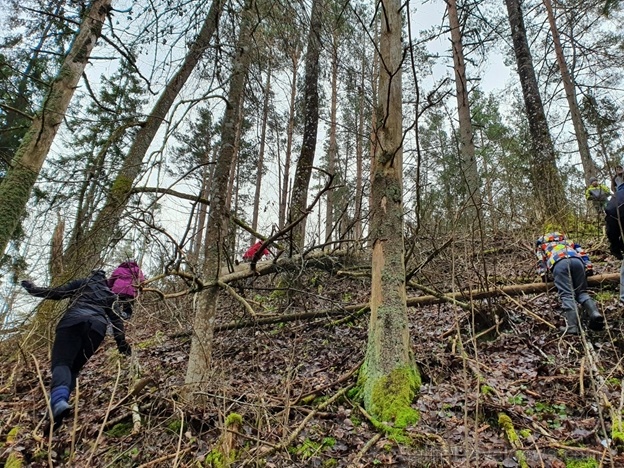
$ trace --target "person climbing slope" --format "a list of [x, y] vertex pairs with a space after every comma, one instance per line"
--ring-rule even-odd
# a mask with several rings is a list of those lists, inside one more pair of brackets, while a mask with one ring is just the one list
[[74, 280], [58, 287], [38, 287], [30, 281], [25, 280], [20, 283], [30, 295], [40, 298], [54, 300], [69, 299], [69, 304], [58, 324], [52, 349], [51, 364], [52, 376], [50, 396], [50, 403], [55, 430], [71, 410], [69, 398], [76, 385], [76, 380], [81, 370], [100, 345], [105, 337], [108, 321], [112, 323], [115, 340], [120, 354], [131, 355], [131, 348], [125, 338], [122, 321], [112, 308], [117, 296], [109, 289], [105, 272], [101, 270], [95, 270], [86, 278]]
[[597, 305], [587, 292], [587, 283], [586, 276], [593, 275], [593, 266], [588, 256], [580, 245], [568, 240], [565, 234], [557, 232], [551, 232], [537, 239], [536, 244], [536, 253], [538, 260], [538, 272], [544, 281], [548, 280], [549, 274], [552, 275], [554, 284], [559, 294], [566, 323], [565, 333], [575, 335], [579, 333], [579, 323], [576, 302], [580, 304], [589, 319], [588, 327], [592, 330], [602, 330], [604, 326], [604, 319], [598, 310]]

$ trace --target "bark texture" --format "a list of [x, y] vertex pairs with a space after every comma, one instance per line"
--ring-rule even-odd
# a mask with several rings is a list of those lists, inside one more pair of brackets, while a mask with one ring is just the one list
[[[210, 200], [210, 209], [207, 228], [207, 239], [202, 270], [206, 287], [198, 293], [197, 308], [193, 324], [193, 334], [185, 382], [189, 391], [201, 391], [210, 378], [210, 368], [212, 345], [219, 287], [218, 283], [224, 243], [226, 239], [228, 222], [227, 197], [231, 168], [235, 161], [237, 137], [241, 120], [242, 109], [244, 102], [244, 91], [252, 49], [252, 28], [254, 5], [254, 0], [247, 0], [243, 10], [239, 35], [222, 126], [221, 135], [221, 145], [217, 159], [212, 182]], [[202, 398], [194, 397], [195, 403], [200, 403]]]
[[[313, 0], [311, 14], [307, 48], [305, 62], [304, 102], [304, 129], [302, 147], [295, 173], [288, 219], [289, 223], [297, 219], [306, 212], [307, 204], [308, 188], [311, 177], [315, 154], [319, 115], [319, 94], [318, 90], [319, 62], [321, 43], [320, 43], [322, 8], [323, 10], [322, 0]], [[291, 249], [298, 252], [302, 252], [305, 244], [305, 232], [306, 222], [305, 217], [292, 231]]]
[[371, 236], [373, 244], [370, 306], [371, 310], [366, 357], [360, 377], [365, 407], [372, 416], [382, 421], [392, 422], [395, 427], [404, 427], [417, 421], [417, 412], [410, 407], [420, 384], [420, 379], [410, 349], [405, 283], [402, 189], [402, 77], [401, 69], [404, 53], [401, 43], [401, 23], [400, 4], [399, 0], [382, 0], [381, 13], [379, 101], [377, 106], [376, 151], [372, 177]]
[[562, 78], [563, 85], [570, 112], [584, 172], [585, 185], [590, 185], [590, 178], [598, 176], [598, 169], [590, 153], [587, 130], [583, 121], [577, 98], [574, 80], [566, 62], [551, 2], [550, 0], [543, 0], [543, 3], [546, 8], [555, 51]]
[[111, 0], [94, 0], [84, 18], [68, 53], [52, 85], [39, 114], [35, 116], [28, 131], [24, 137], [11, 162], [11, 166], [0, 187], [0, 252], [4, 252], [10, 239], [19, 223], [34, 185], [72, 98], [81, 76], [85, 69], [92, 51], [101, 35], [103, 23], [111, 7]]
[[[338, 71], [338, 33], [335, 29], [332, 42], [331, 73], [331, 94], [330, 117], [328, 160], [327, 170], [332, 176], [335, 172], [338, 149], [337, 136], [337, 113]], [[330, 242], [332, 238], [334, 202], [334, 190], [328, 190], [326, 197], [325, 241]]]
[[532, 147], [531, 176], [533, 188], [538, 205], [538, 215], [544, 220], [550, 218], [561, 219], [569, 212], [563, 183], [556, 164], [556, 157], [541, 98], [527, 38], [521, 7], [520, 0], [505, 0], [511, 29], [514, 50], [529, 126]]
[[460, 162], [462, 181], [466, 191], [467, 206], [472, 208], [468, 211], [471, 222], [481, 213], [481, 202], [480, 179], [477, 165], [469, 102], [469, 94], [463, 50], [462, 38], [456, 0], [447, 0], [447, 5], [452, 44], [452, 52], [454, 64], [455, 76], [456, 96], [458, 108], [460, 153]]

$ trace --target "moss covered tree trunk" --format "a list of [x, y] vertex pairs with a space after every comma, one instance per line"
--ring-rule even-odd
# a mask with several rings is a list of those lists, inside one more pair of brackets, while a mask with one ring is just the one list
[[64, 118], [66, 111], [91, 54], [101, 33], [103, 23], [111, 7], [111, 0], [94, 0], [84, 17], [79, 30], [43, 103], [42, 110], [35, 117], [14, 156], [9, 169], [0, 187], [0, 251], [4, 252], [12, 235], [19, 223], [37, 178], [50, 149], [57, 132]]
[[417, 412], [410, 407], [420, 384], [420, 378], [411, 353], [406, 300], [403, 228], [402, 182], [402, 113], [401, 68], [404, 55], [401, 40], [402, 27], [399, 0], [382, 0], [381, 5], [380, 70], [377, 115], [375, 164], [373, 168], [371, 194], [371, 236], [373, 241], [371, 307], [368, 341], [365, 361], [360, 377], [365, 407], [378, 420], [393, 423], [395, 427], [404, 427], [417, 421]]
[[[228, 190], [231, 168], [235, 160], [237, 136], [244, 100], [244, 91], [252, 50], [252, 32], [254, 0], [247, 0], [242, 15], [240, 32], [227, 101], [221, 129], [221, 144], [215, 167], [210, 193], [210, 209], [207, 228], [207, 240], [204, 251], [203, 272], [204, 282], [208, 286], [198, 293], [197, 308], [193, 324], [193, 333], [185, 381], [188, 392], [201, 391], [210, 380], [211, 353], [219, 288], [217, 284], [224, 251], [223, 247], [227, 234], [228, 215], [227, 204]], [[201, 397], [196, 392], [193, 397], [194, 403], [201, 403]]]

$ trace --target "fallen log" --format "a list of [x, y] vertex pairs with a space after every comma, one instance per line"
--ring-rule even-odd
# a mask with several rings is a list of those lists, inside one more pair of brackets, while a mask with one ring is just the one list
[[[445, 302], [452, 302], [459, 299], [468, 300], [479, 300], [499, 296], [514, 296], [526, 294], [534, 294], [555, 290], [553, 282], [544, 283], [540, 282], [499, 287], [495, 287], [489, 290], [460, 291], [453, 293], [447, 293], [439, 296], [427, 295], [407, 298], [407, 306], [412, 307], [437, 304]], [[253, 321], [237, 321], [215, 326], [215, 332], [244, 328], [252, 326], [264, 325], [327, 317], [340, 316], [365, 311], [369, 308], [368, 302], [343, 307], [339, 309], [332, 309], [316, 311], [311, 311], [281, 316], [266, 317]], [[597, 287], [607, 283], [620, 282], [620, 273], [597, 275], [588, 278], [588, 286]], [[189, 336], [192, 332], [182, 332], [172, 337]]]

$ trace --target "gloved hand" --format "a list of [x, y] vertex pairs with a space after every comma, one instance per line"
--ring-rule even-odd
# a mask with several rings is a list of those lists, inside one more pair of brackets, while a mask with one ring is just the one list
[[118, 349], [119, 353], [124, 355], [127, 356], [131, 356], [132, 352], [131, 347], [127, 341], [123, 340], [125, 341], [120, 341], [118, 344]]
[[589, 277], [594, 275], [595, 273], [593, 269], [587, 269], [586, 272], [586, 277]]
[[21, 286], [27, 290], [32, 289], [35, 287], [34, 283], [28, 280], [22, 280], [21, 282]]

